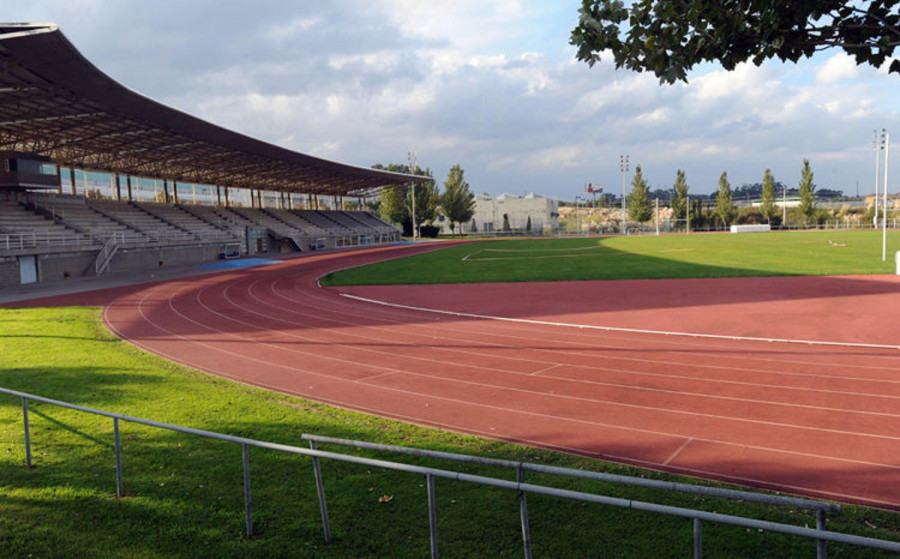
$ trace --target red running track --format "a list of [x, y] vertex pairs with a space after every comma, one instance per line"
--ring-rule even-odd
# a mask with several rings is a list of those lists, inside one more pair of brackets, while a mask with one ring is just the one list
[[[890, 277], [683, 280], [321, 289], [315, 280], [328, 271], [427, 249], [420, 247], [393, 247], [349, 253], [319, 255], [257, 268], [124, 290], [104, 309], [105, 322], [120, 336], [142, 348], [211, 373], [290, 394], [403, 420], [685, 474], [900, 510], [900, 350], [678, 337], [460, 317], [373, 304], [343, 297], [343, 292], [406, 304], [509, 317], [586, 324], [647, 327], [645, 320], [683, 331], [697, 332], [713, 328], [733, 336], [757, 334], [754, 324], [767, 320], [778, 336], [811, 339], [828, 332], [835, 341], [859, 341], [868, 330], [880, 333], [896, 316], [900, 280]], [[877, 338], [877, 343], [899, 343], [896, 327]], [[822, 313], [817, 293], [827, 295], [832, 313]], [[849, 310], [867, 320], [846, 328]], [[659, 307], [666, 293], [679, 293], [678, 302]], [[815, 321], [797, 320], [795, 314], [805, 310]], [[767, 307], [786, 309], [765, 317]]]

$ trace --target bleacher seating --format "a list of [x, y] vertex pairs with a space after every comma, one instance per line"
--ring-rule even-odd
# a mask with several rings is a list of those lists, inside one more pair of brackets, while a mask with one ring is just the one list
[[327, 235], [327, 231], [289, 210], [283, 209], [265, 209], [264, 211], [269, 214], [299, 230], [308, 235], [319, 237]]
[[376, 216], [366, 211], [351, 211], [346, 213], [366, 224], [374, 228], [382, 234], [388, 234], [399, 233], [398, 229], [392, 225], [382, 220]]
[[[263, 242], [254, 245], [255, 250], [266, 250], [265, 234], [282, 242], [275, 245], [279, 251], [296, 247], [304, 251], [314, 246], [337, 247], [350, 247], [399, 239], [399, 231], [370, 213], [362, 211], [353, 212], [185, 205], [86, 198], [82, 196], [41, 193], [31, 193], [27, 202], [0, 202], [0, 243], [22, 250], [38, 245], [68, 247], [93, 250], [111, 241], [130, 248], [179, 245], [186, 243], [210, 244], [215, 243], [239, 245], [241, 254], [248, 252], [247, 239], [252, 237]], [[246, 229], [252, 229], [253, 235], [248, 236]]]
[[354, 231], [327, 217], [325, 213], [315, 210], [294, 210], [294, 213], [316, 225], [331, 234], [336, 235], [352, 235]]
[[115, 219], [146, 235], [152, 240], [159, 242], [176, 241], [182, 241], [191, 237], [188, 232], [149, 213], [135, 205], [123, 202], [102, 200], [88, 200], [88, 205], [97, 210], [111, 216]]
[[106, 240], [114, 234], [120, 235], [124, 240], [136, 243], [145, 242], [147, 239], [145, 235], [121, 222], [96, 211], [87, 205], [85, 198], [72, 196], [43, 196], [33, 198], [32, 202], [58, 218], [67, 226], [102, 241]]
[[358, 234], [369, 235], [376, 233], [375, 229], [366, 224], [363, 223], [344, 212], [340, 211], [332, 211], [328, 212], [318, 212], [322, 215], [340, 225]]
[[58, 222], [51, 218], [31, 210], [17, 202], [3, 200], [0, 204], [0, 250], [9, 250], [36, 247], [69, 247], [90, 246], [92, 241], [89, 235], [85, 235]]
[[181, 206], [158, 203], [134, 202], [132, 204], [145, 211], [185, 231], [192, 233], [200, 238], [220, 238], [229, 233], [232, 228], [216, 226], [192, 214]]

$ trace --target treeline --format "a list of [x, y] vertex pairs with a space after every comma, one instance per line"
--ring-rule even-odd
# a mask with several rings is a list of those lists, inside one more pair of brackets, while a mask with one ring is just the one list
[[[401, 226], [404, 236], [413, 236], [413, 206], [415, 209], [415, 220], [418, 236], [427, 237], [436, 237], [440, 230], [434, 223], [440, 212], [450, 223], [451, 232], [455, 232], [455, 225], [470, 221], [475, 213], [475, 197], [464, 178], [464, 170], [457, 163], [450, 170], [442, 193], [433, 179], [423, 183], [416, 183], [414, 188], [410, 182], [383, 188], [374, 209], [379, 212], [385, 220]], [[372, 168], [419, 176], [433, 177], [431, 170], [416, 166], [411, 169], [409, 165], [399, 164], [375, 164]]]
[[[786, 187], [776, 181], [770, 169], [766, 169], [758, 190], [759, 206], [739, 211], [733, 201], [736, 194], [747, 196], [751, 189], [755, 191], [755, 186], [733, 190], [728, 179], [727, 172], [723, 172], [719, 179], [717, 192], [705, 199], [689, 196], [689, 187], [683, 170], [678, 169], [669, 200], [675, 219], [686, 220], [690, 214], [691, 227], [724, 227], [737, 222], [746, 223], [768, 223], [774, 225], [780, 225], [785, 212], [777, 206], [777, 202]], [[813, 180], [814, 176], [808, 160], [804, 159], [795, 196], [800, 197], [795, 220], [807, 224], [815, 223], [818, 219], [816, 205], [816, 186]], [[631, 183], [631, 190], [627, 197], [627, 210], [629, 219], [636, 222], [646, 222], [653, 216], [652, 195], [638, 165]]]

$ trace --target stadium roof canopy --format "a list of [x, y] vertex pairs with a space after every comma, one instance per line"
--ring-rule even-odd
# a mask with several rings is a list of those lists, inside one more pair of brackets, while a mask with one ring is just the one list
[[423, 182], [431, 178], [382, 171], [333, 162], [286, 149], [228, 130], [159, 103], [128, 89], [103, 73], [78, 52], [54, 24], [20, 23], [0, 24], [0, 150], [31, 152], [47, 156], [59, 165], [117, 173], [221, 186], [331, 195], [371, 195], [384, 186], [414, 181]]

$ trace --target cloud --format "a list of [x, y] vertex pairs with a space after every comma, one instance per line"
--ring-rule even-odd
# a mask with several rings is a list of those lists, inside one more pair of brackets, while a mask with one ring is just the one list
[[851, 79], [857, 77], [859, 73], [857, 65], [853, 57], [846, 53], [840, 52], [830, 58], [816, 71], [815, 78], [815, 82], [821, 84], [831, 84], [839, 81]]
[[411, 0], [304, 2], [273, 0], [239, 3], [199, 0], [187, 2], [11, 0], [3, 6], [9, 20], [56, 21], [79, 50], [116, 80], [163, 102], [226, 127], [296, 150], [358, 165], [404, 161], [409, 149], [442, 180], [451, 165], [461, 163], [475, 191], [531, 191], [571, 199], [585, 181], [619, 184], [618, 155], [627, 153], [641, 165], [652, 188], [671, 186], [677, 168], [686, 169], [694, 192], [712, 192], [722, 171], [727, 169], [733, 184], [759, 181], [766, 166], [781, 180], [792, 183], [804, 156], [812, 160], [819, 186], [847, 188], [858, 179], [865, 184], [872, 169], [866, 148], [872, 128], [900, 126], [895, 77], [857, 66], [843, 54], [793, 64], [741, 64], [731, 73], [714, 66], [692, 76], [690, 83], [661, 86], [654, 76], [615, 69], [608, 56], [592, 69], [576, 61], [567, 37], [577, 18], [576, 6], [527, 0], [463, 0], [446, 4]]

